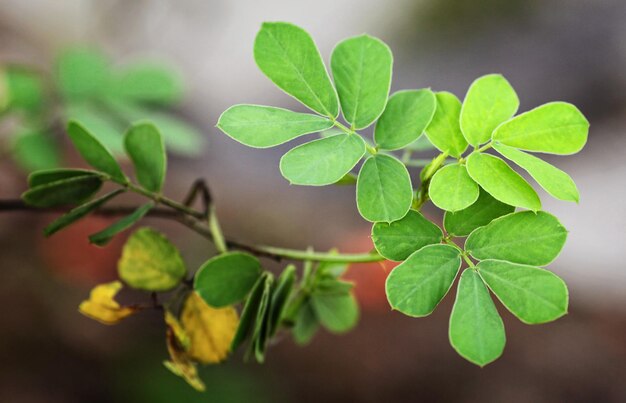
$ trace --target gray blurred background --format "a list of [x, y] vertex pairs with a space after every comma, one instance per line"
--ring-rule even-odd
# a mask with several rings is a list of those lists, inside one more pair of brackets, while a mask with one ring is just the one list
[[[308, 348], [300, 349], [287, 339], [271, 349], [267, 365], [231, 363], [204, 371], [208, 394], [198, 395], [160, 366], [166, 354], [159, 317], [136, 318], [110, 329], [81, 317], [74, 309], [95, 282], [114, 277], [118, 244], [105, 251], [75, 251], [87, 248], [84, 234], [103, 223], [86, 223], [72, 235], [46, 247], [39, 232], [50, 217], [0, 216], [0, 318], [0, 401], [12, 402], [339, 401], [626, 402], [626, 234], [626, 137], [626, 2], [619, 0], [476, 1], [432, 0], [203, 1], [199, 0], [87, 1], [4, 0], [0, 2], [0, 62], [21, 62], [48, 70], [57, 50], [76, 43], [101, 48], [118, 63], [145, 57], [162, 59], [176, 66], [185, 78], [187, 94], [178, 112], [206, 133], [208, 145], [198, 158], [172, 158], [166, 193], [180, 199], [195, 177], [206, 177], [212, 189], [226, 234], [238, 240], [289, 247], [339, 248], [358, 253], [370, 250], [369, 225], [358, 216], [352, 187], [313, 188], [290, 186], [279, 174], [278, 158], [294, 144], [258, 151], [232, 141], [214, 127], [220, 113], [234, 103], [254, 103], [304, 109], [274, 86], [256, 67], [252, 55], [253, 38], [262, 21], [291, 21], [309, 30], [327, 61], [335, 42], [363, 31], [383, 39], [395, 53], [393, 90], [428, 87], [455, 92], [461, 99], [470, 83], [481, 74], [503, 73], [518, 91], [522, 112], [551, 100], [574, 102], [592, 122], [588, 144], [579, 155], [548, 159], [572, 175], [582, 193], [580, 205], [557, 202], [541, 193], [544, 208], [558, 216], [570, 232], [567, 246], [551, 268], [570, 285], [571, 314], [552, 324], [529, 328], [503, 310], [508, 340], [503, 358], [481, 370], [456, 355], [447, 342], [447, 322], [452, 302], [449, 296], [432, 317], [412, 320], [389, 312], [382, 287], [388, 266], [370, 265], [351, 269], [363, 307], [361, 324], [346, 336], [320, 335]], [[154, 222], [174, 238], [192, 266], [208, 258], [210, 251], [203, 241], [173, 225]], [[24, 178], [2, 162], [0, 198], [14, 198], [25, 188]], [[89, 261], [87, 274], [68, 273], [68, 265]], [[432, 219], [441, 219], [435, 209], [425, 209]]]

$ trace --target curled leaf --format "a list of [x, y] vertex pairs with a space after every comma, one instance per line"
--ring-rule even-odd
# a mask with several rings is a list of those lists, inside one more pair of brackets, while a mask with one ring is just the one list
[[[196, 365], [192, 360], [183, 347], [179, 344], [179, 340], [176, 334], [176, 330], [172, 327], [168, 327], [166, 334], [166, 343], [171, 360], [167, 360], [163, 362], [164, 366], [174, 374], [181, 377], [191, 386], [195, 389], [202, 392], [206, 390], [205, 385], [199, 377]], [[166, 314], [166, 323], [167, 321], [167, 312]]]
[[86, 316], [105, 324], [110, 325], [116, 324], [123, 319], [137, 312], [141, 308], [132, 306], [121, 306], [114, 298], [121, 289], [123, 284], [119, 281], [113, 281], [113, 282], [101, 284], [92, 289], [89, 299], [82, 302], [79, 306], [79, 312]]

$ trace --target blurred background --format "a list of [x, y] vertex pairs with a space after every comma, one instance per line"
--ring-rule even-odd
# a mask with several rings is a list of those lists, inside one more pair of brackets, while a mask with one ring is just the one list
[[[393, 90], [428, 87], [455, 92], [461, 99], [470, 83], [481, 74], [503, 73], [517, 90], [523, 112], [547, 101], [561, 100], [577, 104], [591, 122], [590, 140], [581, 154], [549, 160], [572, 175], [582, 193], [579, 206], [542, 197], [546, 209], [559, 217], [570, 232], [567, 246], [551, 269], [566, 280], [570, 288], [570, 314], [555, 323], [539, 326], [524, 326], [502, 308], [508, 339], [503, 357], [482, 370], [463, 360], [449, 346], [446, 327], [453, 300], [449, 295], [431, 317], [413, 320], [389, 311], [384, 294], [384, 279], [391, 265], [360, 265], [350, 270], [363, 311], [358, 328], [343, 337], [320, 333], [307, 348], [298, 348], [287, 338], [271, 348], [266, 365], [244, 364], [238, 356], [226, 364], [201, 370], [208, 392], [199, 395], [161, 365], [166, 356], [162, 320], [157, 313], [142, 314], [114, 327], [103, 326], [78, 314], [76, 307], [95, 283], [114, 279], [122, 239], [101, 250], [88, 245], [86, 236], [106, 225], [107, 219], [89, 219], [46, 241], [41, 230], [54, 216], [26, 214], [0, 214], [0, 402], [378, 402], [382, 401], [537, 402], [626, 402], [626, 185], [626, 2], [619, 0], [474, 0], [394, 0], [240, 1], [166, 0], [106, 1], [84, 0], [3, 0], [0, 4], [0, 65], [24, 65], [50, 76], [59, 53], [73, 45], [102, 52], [115, 67], [147, 60], [165, 62], [179, 70], [186, 94], [164, 117], [189, 137], [171, 157], [165, 193], [179, 200], [197, 176], [208, 179], [225, 232], [232, 238], [251, 243], [324, 250], [336, 246], [349, 253], [371, 250], [370, 226], [358, 216], [352, 187], [313, 188], [290, 186], [279, 174], [278, 160], [294, 143], [269, 150], [252, 150], [229, 139], [214, 127], [220, 113], [234, 103], [268, 104], [303, 111], [303, 107], [274, 87], [256, 67], [252, 55], [253, 38], [262, 21], [291, 21], [310, 31], [327, 62], [334, 43], [365, 31], [387, 42], [395, 56]], [[7, 156], [15, 143], [10, 123], [1, 125], [0, 198], [16, 198], [26, 188], [24, 162]], [[151, 220], [181, 248], [189, 267], [196, 267], [214, 253], [204, 240], [174, 224]], [[61, 164], [82, 164], [63, 138], [57, 139]], [[441, 221], [437, 211], [427, 207], [424, 214]]]

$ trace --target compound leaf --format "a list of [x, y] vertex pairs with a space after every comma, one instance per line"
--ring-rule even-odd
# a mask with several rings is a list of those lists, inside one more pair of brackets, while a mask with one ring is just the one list
[[398, 91], [391, 96], [383, 113], [375, 125], [374, 139], [376, 143], [381, 149], [390, 150], [394, 150], [402, 148], [414, 143], [422, 134], [433, 118], [437, 104], [435, 95], [430, 89], [423, 89], [419, 90], [410, 90]]
[[280, 170], [283, 176], [293, 184], [319, 186], [333, 184], [341, 179], [355, 166], [365, 153], [365, 144], [361, 136], [350, 134], [341, 134], [319, 139], [297, 146], [285, 154], [280, 161]]
[[157, 193], [161, 191], [165, 177], [167, 161], [163, 139], [157, 128], [151, 123], [143, 122], [132, 125], [128, 130], [125, 136], [125, 147], [126, 151], [133, 163], [138, 182], [147, 190]]
[[271, 23], [265, 22], [262, 26], [256, 37], [254, 45], [254, 58], [261, 71], [281, 89], [301, 102], [312, 110], [329, 117], [336, 118], [339, 113], [339, 105], [337, 95], [325, 67], [319, 52], [313, 40], [305, 30], [292, 24], [280, 22]]
[[138, 221], [145, 216], [152, 207], [154, 207], [154, 202], [149, 202], [137, 208], [134, 212], [119, 220], [103, 230], [89, 236], [89, 241], [94, 244], [100, 246], [104, 246], [117, 234], [133, 226]]
[[250, 147], [263, 148], [272, 147], [289, 141], [303, 135], [321, 131], [331, 128], [334, 124], [329, 119], [311, 114], [299, 113], [280, 108], [256, 105], [235, 105], [223, 112], [218, 121], [217, 127], [230, 137], [239, 142]]
[[479, 187], [469, 175], [465, 166], [460, 164], [451, 164], [439, 169], [432, 178], [429, 187], [429, 197], [436, 206], [447, 211], [456, 211], [461, 210], [469, 206], [475, 202], [479, 195]]
[[389, 260], [400, 261], [404, 260], [414, 252], [427, 245], [439, 243], [443, 236], [441, 229], [436, 225], [427, 219], [420, 213], [414, 210], [410, 210], [402, 219], [390, 223], [380, 222], [375, 223], [372, 228], [372, 240], [379, 254]]
[[556, 275], [544, 269], [497, 260], [482, 260], [478, 265], [479, 273], [489, 287], [508, 310], [525, 323], [530, 324], [546, 323], [557, 319], [567, 313], [568, 299], [568, 290], [564, 282]]
[[472, 269], [466, 269], [461, 276], [453, 309], [450, 317], [449, 334], [450, 343], [457, 352], [463, 357], [476, 365], [483, 366], [495, 360], [502, 354], [506, 341], [504, 326], [500, 317], [485, 285], [477, 272]]
[[120, 278], [129, 285], [134, 288], [150, 291], [167, 291], [178, 285], [185, 275], [187, 270], [179, 251], [164, 235], [150, 228], [145, 227], [134, 232], [125, 243], [118, 266], [118, 273]]
[[559, 200], [579, 202], [579, 193], [575, 183], [568, 174], [541, 159], [531, 155], [512, 147], [501, 144], [494, 144], [493, 148], [506, 158], [515, 163], [528, 172], [535, 181], [551, 195]]
[[445, 152], [454, 157], [460, 157], [467, 148], [468, 144], [461, 131], [459, 120], [461, 109], [461, 103], [457, 97], [453, 94], [448, 92], [436, 92], [436, 99], [437, 102], [436, 111], [432, 120], [426, 129], [426, 135], [432, 144], [437, 147], [440, 151]]
[[524, 150], [565, 155], [576, 153], [583, 148], [587, 140], [589, 123], [582, 113], [574, 105], [564, 102], [551, 102], [519, 115], [499, 126], [494, 132], [492, 138], [500, 143]]
[[212, 258], [204, 263], [195, 275], [194, 286], [195, 291], [211, 306], [220, 307], [233, 304], [244, 299], [257, 281], [261, 273], [261, 266], [259, 261], [253, 256], [245, 253], [237, 252], [230, 252]]
[[495, 198], [504, 203], [514, 206], [526, 208], [530, 210], [536, 211], [541, 208], [541, 202], [535, 190], [516, 172], [505, 162], [499, 158], [488, 154], [476, 153], [472, 153], [467, 160], [467, 170], [472, 179], [476, 181], [480, 186]]
[[470, 206], [462, 210], [455, 212], [451, 212], [447, 211], [444, 216], [444, 227], [449, 234], [460, 237], [469, 235], [474, 230], [479, 227], [489, 224], [493, 220], [501, 216], [514, 212], [515, 207], [501, 202], [494, 198], [488, 193], [481, 188], [477, 201]]
[[515, 263], [542, 266], [549, 264], [557, 257], [563, 247], [567, 237], [567, 231], [562, 225], [557, 218], [550, 214], [542, 211], [536, 213], [527, 211], [510, 214], [499, 218], [487, 225], [477, 229], [470, 234], [466, 241], [465, 248], [473, 257], [480, 260], [487, 259], [503, 260]]
[[97, 170], [107, 174], [113, 179], [126, 184], [127, 180], [119, 165], [109, 151], [90, 133], [81, 125], [75, 121], [70, 121], [67, 128], [68, 134], [72, 142], [85, 161]]
[[376, 154], [366, 160], [360, 171], [357, 182], [357, 206], [360, 213], [366, 220], [373, 222], [390, 222], [398, 220], [405, 216], [409, 210], [412, 202], [413, 192], [410, 178], [406, 167], [394, 157], [382, 154]]
[[460, 116], [460, 125], [463, 133], [469, 144], [477, 146], [488, 141], [496, 127], [513, 116], [517, 112], [519, 105], [519, 100], [515, 91], [507, 80], [501, 74], [489, 74], [476, 79], [470, 86], [463, 103]]
[[393, 58], [389, 47], [379, 39], [364, 34], [344, 40], [337, 45], [331, 54], [331, 69], [339, 97], [344, 118], [356, 129], [363, 129], [375, 121], [381, 114], [385, 108], [390, 87], [391, 81]]
[[425, 246], [411, 255], [391, 272], [386, 281], [386, 292], [388, 301], [392, 308], [412, 317], [421, 317], [430, 315], [449, 290], [461, 266], [461, 258], [458, 250], [452, 246], [439, 244]]

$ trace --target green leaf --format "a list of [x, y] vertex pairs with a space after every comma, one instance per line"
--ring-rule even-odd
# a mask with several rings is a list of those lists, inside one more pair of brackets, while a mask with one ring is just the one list
[[298, 311], [292, 333], [295, 342], [299, 345], [307, 345], [319, 329], [320, 324], [310, 301], [306, 301], [301, 306]]
[[245, 253], [237, 252], [230, 252], [212, 258], [204, 263], [195, 275], [194, 286], [195, 291], [210, 305], [214, 307], [221, 307], [233, 304], [244, 299], [257, 281], [261, 273], [261, 266], [259, 261], [253, 256]]
[[439, 243], [443, 236], [441, 229], [436, 225], [427, 219], [420, 213], [411, 209], [404, 218], [390, 223], [378, 222], [373, 225], [372, 230], [372, 239], [375, 246], [380, 255], [390, 260], [399, 261], [405, 260], [409, 255], [427, 245]]
[[270, 306], [270, 302], [272, 287], [274, 280], [272, 273], [267, 273], [263, 286], [263, 293], [261, 297], [256, 316], [250, 344], [246, 356], [247, 357], [254, 353], [256, 360], [260, 363], [264, 361], [264, 357], [266, 337], [266, 325], [268, 313]]
[[465, 249], [477, 260], [492, 259], [503, 260], [515, 263], [542, 266], [549, 264], [557, 257], [564, 245], [567, 237], [567, 231], [554, 215], [541, 211], [536, 213], [525, 211], [507, 215], [496, 219], [486, 226], [477, 229], [471, 233], [466, 242]]
[[550, 322], [566, 314], [568, 305], [568, 292], [566, 284], [557, 276], [546, 270], [536, 267], [495, 260], [483, 260], [478, 265], [479, 273], [489, 287], [502, 303], [517, 317], [523, 322], [529, 324], [536, 324]]
[[519, 100], [515, 91], [507, 80], [501, 74], [489, 74], [476, 79], [471, 85], [464, 100], [460, 116], [460, 125], [463, 133], [469, 144], [477, 146], [490, 140], [492, 133], [497, 126], [509, 119], [517, 112], [519, 105]]
[[429, 187], [429, 197], [436, 206], [447, 211], [459, 211], [471, 205], [478, 199], [479, 193], [479, 187], [469, 175], [465, 166], [458, 164], [452, 164], [444, 167], [437, 171], [431, 180]]
[[516, 172], [510, 168], [508, 164], [499, 158], [488, 154], [476, 153], [472, 153], [467, 160], [467, 170], [472, 179], [478, 183], [482, 188], [495, 198], [504, 203], [514, 206], [526, 208], [530, 210], [536, 211], [541, 209], [541, 202], [535, 190]]
[[350, 282], [344, 281], [339, 280], [333, 276], [329, 275], [325, 276], [322, 276], [316, 279], [314, 286], [314, 294], [327, 294], [342, 295], [346, 294], [350, 292], [354, 286], [354, 284]]
[[149, 202], [139, 207], [132, 213], [119, 220], [103, 230], [89, 236], [89, 241], [98, 246], [104, 246], [116, 235], [125, 230], [131, 227], [148, 213], [150, 209], [155, 206], [153, 202]]
[[19, 67], [10, 67], [5, 72], [4, 76], [6, 89], [6, 93], [4, 102], [8, 103], [8, 107], [34, 112], [39, 111], [43, 105], [44, 101], [44, 88], [41, 76], [32, 71]]
[[587, 140], [589, 123], [582, 113], [573, 105], [565, 102], [551, 102], [543, 105], [522, 114], [500, 125], [494, 132], [492, 138], [500, 143], [524, 150], [566, 155], [576, 153], [583, 148]]
[[391, 81], [393, 58], [389, 47], [379, 39], [364, 34], [356, 37], [349, 38], [337, 44], [331, 55], [331, 69], [339, 97], [344, 118], [355, 129], [362, 129], [367, 127], [379, 117], [385, 108], [390, 87]]
[[449, 334], [450, 343], [459, 354], [469, 361], [482, 367], [495, 360], [502, 354], [506, 341], [504, 326], [500, 317], [485, 285], [477, 272], [471, 269], [466, 269], [461, 276], [453, 309], [450, 317]]
[[538, 184], [554, 197], [561, 200], [579, 202], [579, 193], [575, 183], [568, 174], [541, 159], [514, 148], [500, 144], [494, 144], [493, 148], [506, 158], [510, 160], [528, 172]]
[[59, 181], [74, 178], [85, 176], [92, 176], [99, 177], [100, 175], [95, 171], [80, 169], [75, 169], [60, 168], [56, 169], [51, 169], [35, 171], [28, 176], [28, 184], [30, 188], [48, 184]]
[[102, 184], [102, 180], [99, 175], [92, 174], [88, 174], [54, 181], [44, 184], [32, 187], [27, 191], [22, 194], [22, 199], [28, 204], [33, 206], [42, 208], [59, 206], [71, 204], [80, 204], [91, 198], [100, 188]]
[[280, 170], [283, 176], [293, 184], [318, 186], [332, 184], [343, 178], [358, 162], [365, 153], [365, 144], [362, 138], [357, 135], [341, 134], [312, 141], [293, 148], [280, 159]]
[[436, 92], [436, 98], [437, 104], [436, 111], [432, 120], [426, 129], [426, 134], [431, 143], [437, 147], [440, 151], [445, 152], [454, 157], [460, 157], [467, 148], [468, 144], [461, 131], [459, 120], [460, 119], [461, 103], [457, 97], [453, 94], [448, 92]]
[[134, 232], [125, 243], [118, 266], [119, 278], [132, 287], [143, 290], [160, 292], [169, 290], [178, 285], [188, 271], [178, 249], [162, 234], [148, 227], [143, 227]]
[[116, 77], [115, 84], [111, 90], [114, 94], [134, 101], [164, 104], [169, 104], [173, 103], [181, 98], [183, 94], [182, 78], [178, 75], [176, 71], [163, 65], [150, 62], [142, 62], [133, 64], [124, 68]]
[[359, 310], [357, 302], [353, 295], [349, 293], [344, 294], [322, 293], [316, 293], [311, 296], [311, 305], [321, 325], [331, 332], [336, 333], [344, 333], [351, 329], [357, 324], [359, 315]]
[[296, 267], [293, 265], [289, 265], [283, 271], [277, 281], [272, 297], [270, 306], [267, 337], [270, 338], [275, 335], [279, 327], [293, 289], [296, 277]]
[[112, 199], [125, 191], [124, 189], [117, 189], [99, 198], [77, 207], [71, 210], [67, 213], [59, 217], [45, 228], [44, 231], [45, 236], [50, 236], [62, 229], [70, 225], [96, 210]]
[[480, 193], [477, 201], [465, 209], [455, 212], [446, 212], [444, 216], [444, 226], [447, 232], [451, 235], [460, 237], [468, 235], [477, 228], [488, 224], [493, 220], [501, 216], [512, 213], [516, 208], [501, 202], [494, 198], [481, 188]]
[[307, 32], [292, 24], [280, 22], [270, 23], [265, 22], [262, 26], [256, 37], [254, 45], [254, 58], [261, 71], [281, 89], [301, 102], [312, 110], [329, 117], [336, 118], [339, 112], [338, 98], [315, 43]]
[[12, 155], [14, 159], [21, 168], [28, 172], [55, 168], [59, 166], [61, 161], [61, 156], [57, 145], [50, 134], [38, 131], [31, 130], [20, 133], [14, 141], [12, 147]]
[[123, 132], [126, 126], [109, 114], [105, 108], [98, 107], [94, 104], [87, 102], [82, 101], [78, 102], [70, 102], [66, 104], [64, 113], [67, 121], [74, 121], [79, 122], [82, 127], [99, 141], [106, 149], [110, 150], [112, 154], [118, 156], [124, 154], [123, 139]]
[[82, 126], [78, 122], [70, 121], [68, 125], [68, 132], [70, 139], [81, 155], [91, 166], [98, 170], [111, 176], [112, 179], [122, 183], [126, 183], [127, 179], [123, 173], [119, 165], [109, 151], [90, 133]]
[[420, 137], [435, 115], [436, 103], [435, 93], [428, 89], [423, 89], [419, 90], [407, 90], [396, 92], [391, 96], [383, 113], [376, 124], [374, 135], [374, 139], [376, 143], [381, 149], [392, 150], [403, 148], [413, 143]]
[[60, 90], [65, 96], [75, 99], [100, 95], [106, 90], [110, 83], [109, 63], [103, 55], [98, 52], [88, 49], [70, 49], [61, 54], [57, 62], [57, 82]]
[[146, 122], [141, 123], [137, 123], [130, 127], [125, 136], [125, 145], [126, 151], [132, 161], [135, 168], [135, 172], [138, 182], [145, 188], [150, 191], [157, 193], [161, 191], [165, 177], [166, 169], [166, 157], [165, 148], [161, 134], [153, 124]]
[[247, 299], [241, 312], [240, 321], [235, 336], [232, 341], [230, 351], [235, 351], [244, 341], [251, 334], [264, 291], [264, 287], [269, 273], [262, 273], [254, 285]]
[[392, 308], [412, 317], [422, 317], [431, 314], [449, 290], [461, 266], [461, 258], [458, 250], [452, 246], [439, 244], [425, 246], [409, 256], [409, 258], [392, 270], [386, 281], [386, 292], [389, 303]]
[[398, 220], [404, 217], [411, 207], [413, 192], [410, 178], [406, 167], [394, 157], [382, 154], [376, 154], [365, 161], [359, 173], [357, 184], [357, 206], [360, 213], [366, 220], [373, 222], [390, 222]]
[[239, 142], [250, 147], [265, 148], [279, 145], [306, 134], [317, 132], [331, 128], [334, 124], [330, 120], [316, 115], [294, 112], [286, 109], [255, 105], [235, 105], [223, 112], [218, 121], [217, 127], [230, 137]]
[[340, 179], [336, 182], [332, 184], [334, 185], [340, 186], [351, 185], [355, 185], [357, 182], [357, 176], [350, 172], [346, 174]]

